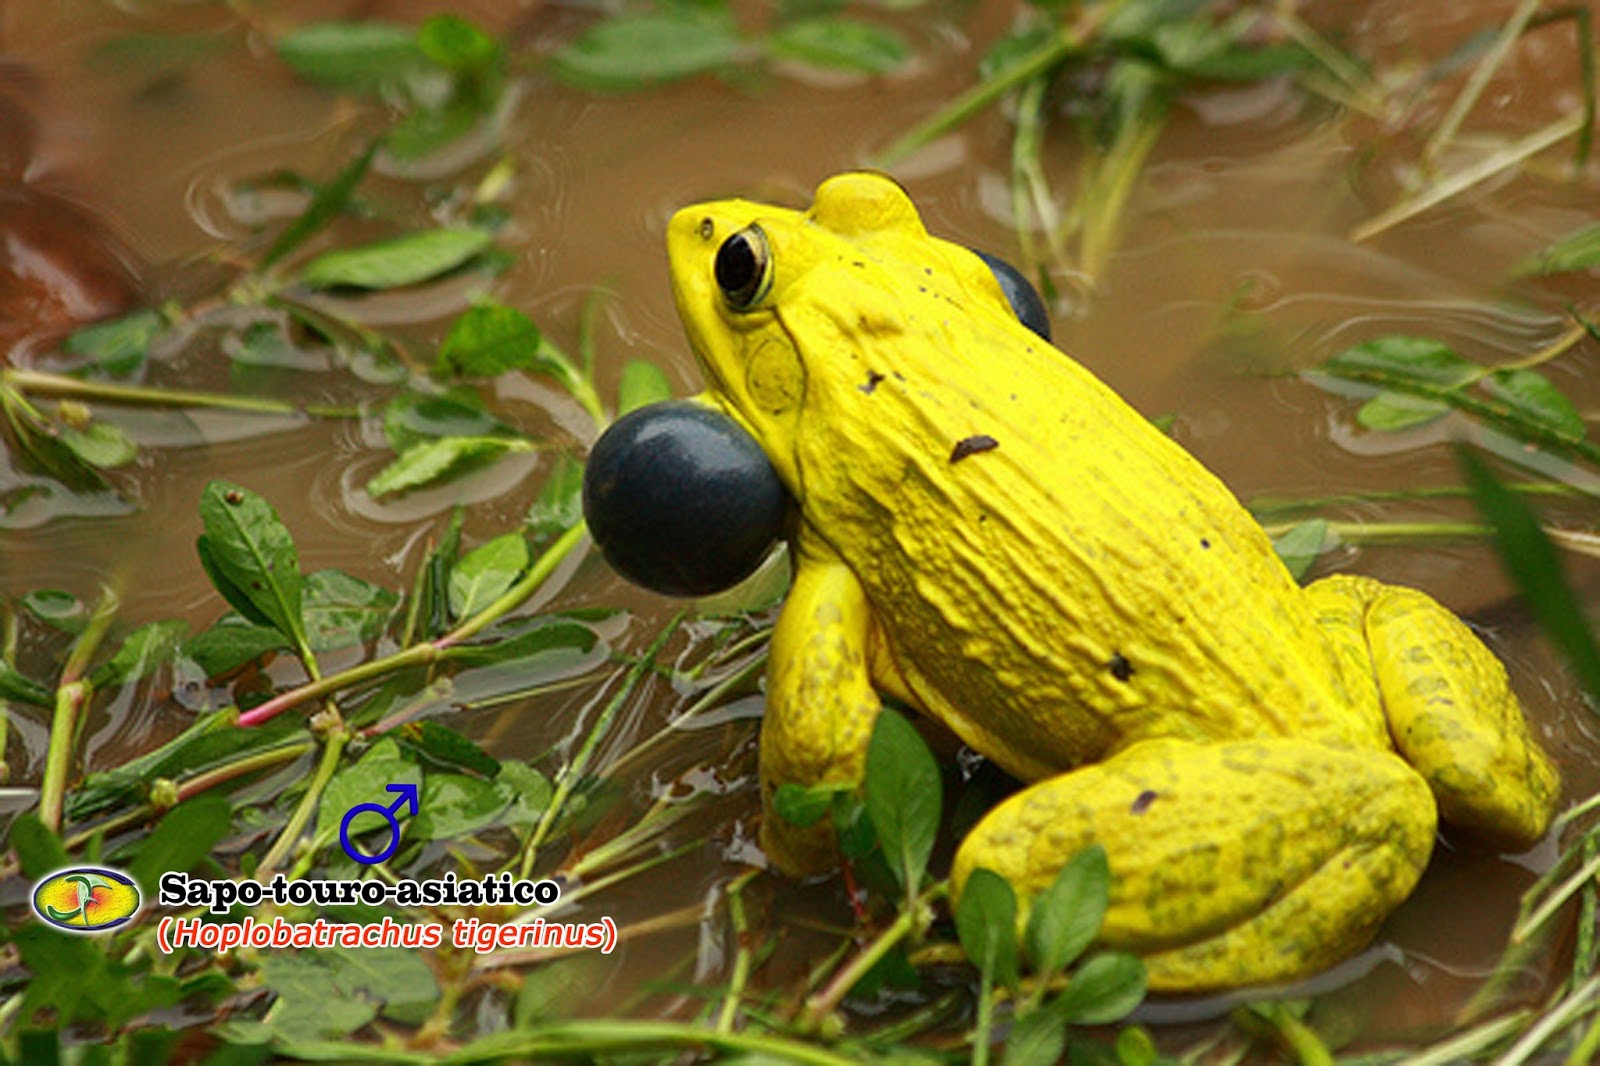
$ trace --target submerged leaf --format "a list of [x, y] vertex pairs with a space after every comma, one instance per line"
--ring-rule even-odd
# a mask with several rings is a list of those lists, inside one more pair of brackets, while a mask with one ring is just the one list
[[60, 442], [84, 463], [99, 469], [110, 469], [125, 465], [137, 457], [137, 448], [117, 425], [101, 421], [94, 421], [80, 429], [70, 426], [62, 426], [59, 436]]
[[388, 289], [414, 284], [434, 278], [458, 267], [487, 249], [493, 241], [490, 234], [474, 228], [444, 228], [416, 232], [352, 249], [342, 249], [324, 253], [305, 265], [299, 276], [300, 282], [313, 288], [353, 287], [368, 289]]
[[529, 557], [527, 544], [520, 531], [501, 535], [471, 551], [457, 563], [450, 577], [449, 596], [452, 614], [459, 619], [470, 617], [489, 605], [505, 592], [528, 566]]
[[253, 623], [238, 615], [225, 615], [210, 627], [189, 639], [183, 646], [183, 653], [199, 665], [206, 677], [213, 678], [228, 674], [270, 652], [292, 650], [292, 643], [273, 626]]
[[1512, 268], [1514, 276], [1544, 276], [1590, 270], [1600, 266], [1600, 221], [1586, 225], [1557, 240]]
[[416, 31], [404, 25], [373, 20], [313, 23], [291, 31], [278, 39], [274, 45], [278, 55], [301, 76], [334, 86], [362, 88], [403, 77], [424, 62], [424, 54], [418, 46]]
[[188, 630], [188, 623], [179, 618], [152, 622], [138, 628], [128, 635], [110, 659], [94, 670], [87, 678], [94, 687], [104, 689], [139, 680], [155, 668], [173, 657]]
[[449, 437], [426, 441], [410, 447], [366, 483], [365, 490], [373, 497], [420, 488], [484, 464], [509, 452], [530, 450], [534, 445], [522, 438], [498, 437]]
[[1357, 423], [1368, 429], [1391, 432], [1427, 424], [1449, 413], [1451, 406], [1442, 401], [1400, 392], [1384, 391], [1368, 400], [1356, 411]]
[[264, 270], [298, 247], [309, 237], [320, 230], [347, 207], [355, 189], [365, 175], [375, 155], [379, 142], [374, 141], [359, 155], [343, 168], [335, 178], [318, 188], [307, 207], [273, 242], [262, 256], [260, 267]]
[[125, 316], [96, 323], [76, 330], [61, 343], [64, 352], [85, 357], [94, 365], [111, 374], [127, 374], [137, 369], [146, 357], [150, 344], [165, 325], [163, 317], [155, 310], [143, 309]]
[[1571, 400], [1543, 375], [1531, 369], [1515, 368], [1494, 371], [1480, 382], [1482, 389], [1534, 423], [1541, 425], [1560, 437], [1572, 441], [1582, 440], [1586, 436], [1587, 428], [1583, 417]]
[[570, 456], [563, 454], [556, 457], [538, 495], [530, 507], [524, 524], [528, 535], [536, 540], [557, 536], [583, 520], [582, 493], [584, 466]]
[[731, 19], [714, 12], [679, 7], [650, 13], [612, 17], [589, 28], [555, 54], [551, 69], [562, 80], [581, 88], [604, 90], [629, 90], [718, 70], [738, 60], [742, 45]]
[[1320, 554], [1327, 539], [1328, 522], [1320, 517], [1301, 522], [1272, 540], [1274, 550], [1296, 581], [1301, 581]]
[[1434, 339], [1404, 335], [1387, 335], [1347, 348], [1323, 364], [1321, 370], [1336, 376], [1357, 377], [1369, 372], [1383, 372], [1421, 383], [1453, 387], [1467, 383], [1480, 369], [1442, 342]]
[[512, 369], [533, 369], [539, 366], [542, 335], [536, 324], [522, 311], [495, 303], [485, 303], [469, 309], [455, 320], [439, 350], [435, 368], [439, 373], [473, 377], [492, 377]]
[[303, 613], [309, 644], [314, 651], [326, 651], [370, 642], [378, 638], [393, 612], [398, 599], [394, 592], [335, 569], [315, 571], [305, 577]]
[[768, 52], [775, 57], [803, 62], [814, 66], [867, 73], [884, 73], [902, 64], [910, 53], [904, 40], [891, 29], [837, 16], [819, 16], [790, 23], [779, 28], [767, 41]]

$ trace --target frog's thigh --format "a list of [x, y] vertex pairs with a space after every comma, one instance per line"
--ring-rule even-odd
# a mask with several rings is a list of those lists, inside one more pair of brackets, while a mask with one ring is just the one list
[[1104, 945], [1144, 955], [1153, 988], [1193, 991], [1285, 980], [1311, 974], [1364, 946], [1386, 914], [1408, 895], [1427, 863], [1434, 837], [1435, 807], [1426, 785], [1402, 760], [1388, 753], [1333, 748], [1298, 739], [1269, 739], [1209, 745], [1167, 740], [1140, 743], [1108, 760], [1033, 785], [1004, 802], [981, 821], [959, 850], [952, 875], [958, 890], [971, 870], [985, 866], [1005, 876], [1025, 901], [1052, 882], [1066, 860], [1093, 842], [1105, 846], [1113, 878], [1111, 904], [1100, 936]]
[[1532, 846], [1548, 828], [1560, 791], [1559, 775], [1533, 738], [1502, 664], [1458, 617], [1421, 592], [1364, 579], [1331, 578], [1310, 587], [1314, 595], [1324, 586], [1345, 595], [1357, 592], [1366, 602], [1364, 633], [1394, 746], [1431, 785], [1444, 820], [1514, 848]]
[[760, 771], [764, 812], [761, 839], [764, 850], [778, 868], [794, 877], [821, 871], [837, 862], [831, 821], [803, 829], [786, 822], [773, 810], [772, 798], [779, 785], [837, 783], [855, 786], [863, 776], [867, 746], [881, 705], [868, 676], [867, 651], [870, 611], [861, 585], [847, 567], [836, 561], [803, 557], [776, 627], [770, 648], [766, 708], [760, 736]]

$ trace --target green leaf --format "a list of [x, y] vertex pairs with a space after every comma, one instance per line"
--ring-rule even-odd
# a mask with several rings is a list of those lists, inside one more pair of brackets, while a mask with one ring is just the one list
[[300, 283], [321, 289], [344, 286], [368, 289], [390, 289], [419, 283], [439, 276], [460, 266], [487, 249], [493, 241], [490, 234], [474, 228], [444, 228], [416, 232], [354, 248], [326, 252], [305, 265], [299, 276]]
[[110, 469], [125, 465], [137, 457], [137, 448], [117, 425], [101, 421], [94, 421], [80, 429], [72, 426], [61, 426], [58, 440], [85, 464], [101, 469]]
[[519, 310], [495, 303], [485, 303], [470, 308], [456, 319], [440, 348], [435, 366], [437, 373], [473, 377], [493, 377], [510, 370], [539, 368], [541, 331], [527, 315]]
[[363, 948], [359, 949], [339, 947], [329, 950], [327, 957], [333, 968], [336, 985], [343, 996], [382, 1003], [382, 1015], [388, 1019], [418, 1025], [427, 1018], [437, 1004], [440, 993], [435, 977], [426, 959], [420, 953], [397, 947]]
[[340, 986], [327, 954], [302, 951], [286, 953], [268, 952], [261, 955], [258, 970], [262, 986], [277, 996], [260, 1021], [234, 1021], [218, 1027], [217, 1032], [225, 1039], [240, 1043], [292, 1042], [346, 1036], [370, 1022], [379, 1012], [367, 998], [350, 995]]
[[1140, 1026], [1129, 1026], [1119, 1030], [1115, 1043], [1115, 1050], [1118, 1066], [1155, 1066], [1162, 1061], [1158, 1048], [1150, 1034]]
[[423, 442], [408, 448], [366, 483], [365, 490], [371, 496], [376, 497], [423, 487], [485, 464], [510, 452], [531, 450], [532, 443], [515, 437], [473, 437], [449, 437]]
[[458, 98], [438, 108], [423, 108], [410, 112], [393, 125], [383, 143], [385, 154], [392, 159], [407, 162], [422, 160], [465, 136], [493, 114], [482, 103], [472, 98]]
[[1014, 986], [1018, 979], [1016, 928], [1017, 919], [1015, 895], [1009, 883], [1000, 875], [986, 868], [977, 868], [970, 873], [963, 887], [954, 914], [956, 929], [964, 952], [972, 963], [997, 983]]
[[[401, 797], [386, 790], [390, 784], [423, 784], [422, 768], [402, 756], [394, 739], [386, 738], [373, 745], [356, 763], [336, 773], [330, 781], [319, 803], [315, 834], [317, 838], [337, 841], [341, 822], [346, 813], [357, 804], [374, 803], [389, 806]], [[387, 843], [389, 830], [383, 818], [363, 812], [352, 822], [350, 833], [353, 838], [365, 833], [374, 833], [378, 848]], [[403, 826], [410, 815], [408, 805], [402, 804], [396, 813]]]
[[937, 763], [920, 736], [905, 718], [885, 708], [877, 719], [868, 748], [864, 789], [866, 809], [890, 866], [901, 885], [908, 893], [917, 891], [938, 830], [942, 797], [942, 784]]
[[494, 786], [509, 802], [509, 807], [501, 817], [502, 823], [513, 830], [531, 828], [540, 821], [552, 798], [553, 788], [548, 778], [519, 760], [505, 760], [494, 780]]
[[1532, 369], [1498, 369], [1480, 381], [1481, 389], [1528, 419], [1545, 427], [1563, 439], [1576, 442], [1586, 437], [1587, 427], [1583, 417], [1571, 400], [1543, 375]]
[[526, 541], [520, 531], [501, 535], [475, 549], [460, 560], [451, 574], [449, 593], [451, 611], [456, 618], [465, 619], [479, 612], [504, 594], [528, 566], [529, 555]]
[[1503, 565], [1512, 578], [1547, 637], [1556, 645], [1592, 699], [1600, 699], [1600, 656], [1590, 624], [1564, 573], [1561, 558], [1526, 501], [1502, 484], [1478, 454], [1458, 444], [1455, 451], [1477, 507], [1495, 529], [1495, 545]]
[[1337, 376], [1360, 376], [1377, 370], [1419, 383], [1456, 387], [1469, 381], [1479, 372], [1479, 368], [1436, 339], [1401, 335], [1388, 335], [1347, 348], [1323, 364], [1322, 370]]
[[187, 633], [187, 622], [180, 619], [156, 621], [143, 625], [128, 635], [111, 658], [92, 671], [87, 679], [96, 689], [106, 689], [138, 680], [163, 663], [170, 661]]
[[624, 366], [618, 388], [617, 410], [619, 417], [644, 406], [672, 398], [672, 388], [664, 372], [656, 364], [640, 360], [629, 360]]
[[1600, 222], [1588, 224], [1557, 240], [1513, 268], [1513, 276], [1544, 276], [1588, 270], [1600, 266]]
[[1105, 952], [1090, 957], [1074, 973], [1066, 988], [1047, 1006], [1070, 1024], [1099, 1025], [1111, 1023], [1124, 1017], [1143, 1001], [1147, 983], [1146, 970], [1142, 960], [1132, 954]]
[[1356, 421], [1364, 427], [1376, 431], [1397, 431], [1429, 423], [1449, 413], [1451, 406], [1445, 402], [1402, 392], [1384, 391], [1366, 401], [1356, 412]]
[[683, 7], [644, 14], [619, 16], [597, 23], [555, 54], [551, 68], [558, 78], [578, 87], [597, 90], [629, 90], [718, 70], [737, 61], [743, 46], [731, 19], [721, 14]]
[[556, 457], [538, 495], [531, 505], [524, 523], [525, 532], [536, 541], [555, 537], [583, 520], [582, 490], [583, 465], [564, 453]]
[[825, 784], [805, 786], [792, 782], [787, 782], [778, 786], [773, 797], [773, 812], [789, 824], [799, 827], [809, 827], [818, 823], [832, 808], [835, 796], [843, 786]]
[[513, 798], [508, 792], [483, 779], [460, 774], [429, 772], [425, 778], [420, 800], [420, 813], [411, 823], [409, 831], [413, 840], [442, 840], [465, 836], [495, 822], [503, 811], [510, 806]]
[[222, 676], [273, 651], [293, 650], [292, 642], [273, 626], [252, 623], [237, 615], [229, 614], [220, 619], [209, 628], [190, 638], [183, 646], [183, 653], [197, 664], [209, 679]]
[[454, 645], [442, 653], [444, 657], [471, 667], [481, 667], [515, 663], [519, 675], [528, 681], [535, 677], [548, 679], [588, 665], [600, 644], [598, 636], [586, 625], [570, 619], [536, 619], [532, 626], [511, 635], [496, 632], [496, 639], [483, 643]]
[[0, 699], [11, 699], [43, 707], [53, 707], [54, 703], [53, 691], [20, 673], [6, 660], [0, 658]]
[[1104, 847], [1094, 845], [1080, 852], [1066, 863], [1052, 883], [1032, 900], [1025, 936], [1027, 952], [1040, 979], [1046, 981], [1066, 968], [1087, 948], [1099, 931], [1109, 904], [1110, 874]]
[[58, 835], [46, 827], [32, 810], [20, 814], [12, 824], [8, 842], [16, 852], [22, 875], [32, 881], [36, 881], [57, 870], [69, 865], [70, 859]]
[[1046, 1010], [1034, 1010], [1016, 1020], [1007, 1039], [1003, 1061], [1004, 1066], [1053, 1066], [1062, 1061], [1066, 1042], [1067, 1024], [1057, 1013]]
[[232, 805], [226, 797], [214, 794], [197, 796], [169, 810], [140, 845], [136, 857], [127, 865], [128, 872], [148, 893], [156, 885], [161, 875], [166, 871], [188, 872], [208, 857], [212, 849], [231, 831]]
[[376, 21], [314, 23], [297, 29], [279, 38], [275, 46], [278, 54], [298, 75], [326, 84], [342, 87], [368, 88], [386, 81], [394, 81], [415, 70], [424, 60], [415, 31], [405, 25]]
[[484, 752], [478, 744], [460, 733], [436, 722], [425, 720], [399, 734], [400, 743], [412, 747], [432, 763], [465, 769], [491, 778], [501, 771], [502, 764]]
[[867, 73], [884, 73], [902, 64], [910, 52], [900, 35], [886, 28], [841, 17], [821, 16], [790, 23], [777, 30], [766, 42], [770, 55], [821, 67]]
[[357, 186], [365, 176], [376, 153], [379, 142], [374, 140], [330, 181], [319, 188], [307, 206], [271, 244], [260, 260], [260, 269], [265, 270], [300, 245], [345, 210]]
[[391, 448], [399, 454], [418, 442], [446, 437], [516, 436], [515, 431], [489, 413], [477, 393], [468, 386], [459, 386], [440, 396], [406, 392], [392, 399], [384, 408], [384, 434]]
[[[302, 582], [293, 538], [271, 505], [256, 493], [227, 481], [213, 480], [203, 489], [199, 513], [205, 530], [201, 559], [216, 585], [219, 576], [224, 583], [217, 588], [245, 616], [274, 626], [297, 646], [306, 642], [302, 616]], [[230, 591], [243, 598], [236, 601]]]
[[1301, 581], [1319, 556], [1327, 540], [1328, 524], [1325, 519], [1317, 518], [1301, 522], [1272, 540], [1274, 550], [1296, 581]]
[[59, 439], [63, 427], [42, 417], [14, 390], [8, 387], [0, 387], [0, 407], [13, 431], [18, 445], [36, 467], [74, 491], [103, 492], [109, 490], [110, 485], [93, 465], [85, 461]]
[[441, 67], [459, 73], [474, 73], [488, 70], [498, 63], [501, 53], [501, 44], [472, 22], [453, 14], [447, 13], [431, 17], [423, 23], [416, 36], [416, 44], [428, 58]]
[[303, 616], [309, 644], [314, 651], [327, 651], [371, 642], [379, 637], [394, 611], [399, 597], [391, 591], [335, 569], [315, 571], [305, 578]]
[[121, 375], [130, 373], [138, 368], [147, 356], [149, 346], [165, 325], [163, 317], [154, 310], [142, 309], [125, 316], [93, 324], [76, 330], [61, 343], [63, 351], [86, 358], [95, 366], [111, 374]]
[[42, 622], [61, 632], [76, 635], [82, 631], [88, 620], [88, 609], [77, 597], [63, 590], [45, 589], [28, 592], [21, 597], [21, 605]]

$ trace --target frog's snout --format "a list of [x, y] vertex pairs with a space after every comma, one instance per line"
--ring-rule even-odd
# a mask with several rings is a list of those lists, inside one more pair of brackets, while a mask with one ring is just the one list
[[583, 498], [585, 517], [592, 535], [613, 569], [633, 583], [671, 596], [697, 596], [726, 590], [756, 571], [782, 532], [790, 499], [758, 443], [726, 414], [690, 401], [668, 401], [644, 406], [620, 418], [597, 441], [584, 472]]

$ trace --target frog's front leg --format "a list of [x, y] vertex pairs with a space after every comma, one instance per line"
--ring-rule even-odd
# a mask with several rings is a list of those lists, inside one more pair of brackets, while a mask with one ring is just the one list
[[1343, 654], [1351, 688], [1375, 688], [1395, 748], [1427, 782], [1438, 800], [1441, 819], [1501, 845], [1522, 849], [1538, 841], [1549, 827], [1560, 792], [1559, 774], [1533, 738], [1502, 664], [1458, 617], [1421, 592], [1352, 575], [1336, 575], [1314, 583], [1305, 590], [1317, 605], [1320, 625]]
[[1338, 748], [1306, 740], [1275, 738], [1210, 744], [1164, 739], [1137, 743], [1105, 761], [1038, 782], [1005, 801], [980, 822], [959, 849], [951, 876], [958, 894], [973, 868], [988, 867], [1011, 881], [1024, 905], [1051, 882], [1068, 859], [1090, 843], [1105, 846], [1114, 882], [1100, 942], [1144, 956], [1153, 989], [1200, 990], [1296, 979], [1322, 969], [1364, 946], [1385, 916], [1408, 895], [1427, 863], [1435, 832], [1435, 807], [1426, 784], [1404, 761], [1386, 752]]
[[871, 617], [865, 593], [852, 571], [830, 553], [806, 546], [804, 539], [795, 547], [798, 560], [795, 577], [775, 630], [770, 649], [765, 714], [760, 735], [760, 770], [764, 815], [760, 839], [765, 853], [780, 870], [794, 877], [820, 872], [838, 862], [831, 819], [802, 829], [787, 822], [773, 810], [773, 796], [782, 783], [809, 785], [833, 783], [855, 788], [864, 776], [866, 752], [881, 703], [869, 679], [868, 645]]

